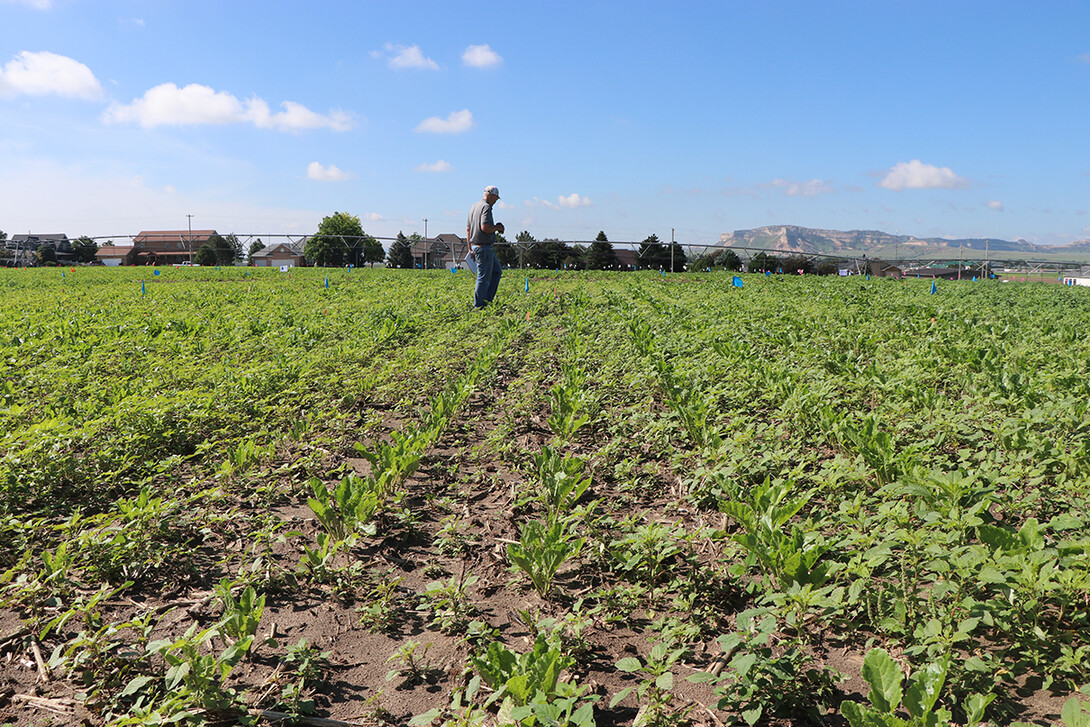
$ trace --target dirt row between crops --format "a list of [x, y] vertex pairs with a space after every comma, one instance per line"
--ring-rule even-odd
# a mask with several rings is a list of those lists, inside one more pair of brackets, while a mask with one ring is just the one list
[[[519, 465], [550, 441], [544, 393], [525, 390], [527, 361], [517, 346], [500, 358], [493, 383], [471, 397], [462, 412], [423, 458], [420, 469], [406, 481], [404, 507], [416, 517], [413, 523], [385, 521], [379, 531], [385, 536], [357, 547], [351, 556], [397, 585], [390, 602], [396, 616], [388, 628], [376, 632], [361, 625], [360, 608], [367, 594], [355, 599], [301, 582], [269, 592], [257, 636], [277, 639], [279, 650], [260, 646], [232, 672], [231, 684], [249, 689], [254, 706], [270, 706], [279, 692], [280, 657], [284, 647], [302, 640], [330, 654], [325, 679], [314, 685], [319, 716], [363, 725], [404, 724], [413, 716], [449, 704], [452, 690], [464, 684], [470, 648], [462, 634], [446, 634], [427, 627], [427, 617], [417, 610], [418, 597], [435, 578], [479, 579], [467, 589], [474, 620], [485, 622], [510, 648], [525, 653], [533, 644], [525, 613], [532, 618], [563, 615], [581, 598], [614, 577], [589, 565], [562, 569], [552, 599], [544, 602], [507, 564], [506, 546], [519, 538], [519, 524], [529, 513], [515, 511], [515, 499], [528, 476]], [[590, 648], [568, 679], [600, 695], [597, 723], [602, 726], [631, 724], [639, 709], [634, 694], [610, 710], [609, 698], [637, 680], [614, 667], [619, 658], [649, 653], [649, 615], [641, 609], [617, 624], [596, 620], [586, 635]], [[595, 442], [610, 433], [593, 429], [582, 434], [568, 452], [588, 459], [595, 477], [586, 498], [599, 499], [604, 510], [635, 506], [647, 522], [682, 523], [689, 532], [725, 525], [718, 513], [698, 512], [687, 504], [679, 480], [661, 465], [653, 487], [642, 493], [623, 492], [606, 468], [595, 468]], [[58, 679], [45, 682], [33, 650], [6, 650], [5, 684], [0, 687], [0, 716], [20, 726], [45, 724], [50, 712], [12, 697], [32, 694], [72, 710], [53, 722], [97, 724], [71, 683]], [[129, 594], [108, 603], [103, 618], [121, 621], [150, 610], [169, 612], [151, 638], [178, 638], [193, 622], [209, 627], [219, 615], [210, 587], [224, 572], [195, 587], [184, 585], [171, 592]], [[684, 677], [713, 667], [722, 652], [712, 636], [676, 668], [675, 707], [699, 727], [724, 724], [710, 687], [690, 684]], [[817, 662], [846, 676], [838, 688], [845, 699], [865, 700], [866, 687], [860, 676], [865, 634], [822, 634], [820, 623], [813, 623], [812, 643]], [[289, 503], [275, 505], [273, 514], [312, 541], [320, 529], [303, 497], [295, 494]], [[388, 660], [409, 640], [420, 642], [424, 679], [416, 685], [386, 674], [398, 664]], [[1030, 711], [1022, 719], [1056, 723], [1061, 701], [1042, 691], [1021, 698]], [[436, 544], [445, 514], [458, 516], [467, 548], [461, 553], [443, 553]], [[525, 457], [519, 462], [481, 447], [498, 429], [509, 435]], [[287, 572], [298, 569], [299, 549], [290, 541], [273, 545], [269, 556]], [[733, 614], [747, 605], [740, 593], [724, 595], [722, 633], [733, 628]], [[0, 609], [0, 636], [19, 634], [23, 626], [15, 613]], [[712, 565], [723, 557], [719, 544], [709, 539], [700, 545], [699, 561]], [[511, 422], [507, 414], [526, 398], [535, 401], [536, 410]], [[222, 549], [237, 551], [245, 542], [222, 532]], [[345, 453], [330, 456], [330, 469], [349, 461], [364, 466]], [[845, 722], [834, 713], [823, 723], [838, 726]], [[441, 511], [436, 503], [446, 497], [448, 512]]]

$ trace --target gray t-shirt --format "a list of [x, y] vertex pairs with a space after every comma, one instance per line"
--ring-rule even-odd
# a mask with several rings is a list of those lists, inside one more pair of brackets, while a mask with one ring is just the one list
[[488, 204], [486, 200], [481, 199], [474, 204], [469, 213], [467, 221], [467, 227], [469, 231], [469, 244], [474, 245], [492, 245], [495, 241], [495, 233], [486, 233], [482, 231], [482, 225], [486, 224], [490, 226], [494, 226], [492, 211], [492, 206]]

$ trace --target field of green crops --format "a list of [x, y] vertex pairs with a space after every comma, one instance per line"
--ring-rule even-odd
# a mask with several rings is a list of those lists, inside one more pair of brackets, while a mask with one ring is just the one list
[[689, 275], [507, 272], [493, 308], [470, 311], [472, 280], [464, 273], [380, 270], [134, 269], [0, 269], [0, 725], [310, 724], [315, 725], [851, 725], [1090, 725], [1090, 289], [1046, 285], [916, 281], [774, 276]]

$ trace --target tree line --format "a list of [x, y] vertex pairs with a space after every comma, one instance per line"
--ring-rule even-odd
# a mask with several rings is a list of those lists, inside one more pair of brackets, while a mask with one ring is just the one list
[[[762, 252], [745, 261], [732, 249], [719, 249], [697, 256], [690, 255], [676, 242], [664, 243], [653, 233], [640, 243], [633, 258], [626, 255], [623, 262], [603, 231], [588, 245], [567, 243], [551, 238], [538, 240], [524, 229], [510, 242], [501, 234], [496, 235], [495, 252], [502, 266], [512, 268], [598, 270], [649, 269], [676, 272], [713, 269], [794, 274], [837, 274], [835, 262], [818, 262], [804, 255], [777, 256]], [[323, 218], [316, 233], [305, 241], [303, 255], [311, 265], [336, 267], [357, 266], [385, 261], [389, 268], [416, 268], [413, 246], [425, 240], [418, 234], [405, 235], [401, 231], [387, 251], [377, 239], [365, 233], [359, 217], [342, 211]], [[202, 266], [231, 265], [243, 259], [243, 246], [237, 236], [213, 234], [195, 253], [193, 261]], [[71, 242], [76, 262], [93, 262], [99, 246], [91, 237], [83, 236]], [[44, 243], [35, 252], [38, 264], [57, 264], [56, 248], [50, 243]], [[265, 244], [259, 238], [249, 245], [245, 260], [250, 263], [254, 254], [265, 248]], [[6, 233], [0, 230], [0, 245], [6, 240]]]
[[[513, 243], [497, 232], [495, 246], [496, 257], [504, 267], [514, 268], [595, 270], [630, 269], [632, 264], [621, 259], [603, 230], [599, 232], [595, 240], [588, 245], [577, 244], [571, 245], [559, 240], [550, 238], [538, 240], [525, 229], [516, 236]], [[634, 265], [638, 268], [684, 271], [688, 258], [683, 248], [676, 243], [663, 244], [656, 235], [651, 235], [643, 241], [635, 253]], [[400, 233], [389, 249], [386, 260], [388, 267], [411, 268], [416, 266], [412, 247], [423, 240], [417, 233], [409, 236]]]

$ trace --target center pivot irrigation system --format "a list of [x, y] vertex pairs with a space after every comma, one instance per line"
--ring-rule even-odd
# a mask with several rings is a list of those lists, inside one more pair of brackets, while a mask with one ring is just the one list
[[[957, 263], [962, 269], [982, 271], [997, 265], [1030, 275], [1041, 274], [1090, 273], [1090, 263], [1073, 260], [1045, 259], [1030, 259], [1007, 252], [994, 256], [989, 252], [966, 257], [963, 250], [958, 250], [958, 256], [932, 254], [922, 251], [915, 255], [875, 256], [864, 253], [842, 255], [765, 248], [725, 246], [717, 244], [658, 241], [659, 247], [671, 249], [674, 244], [685, 250], [688, 258], [703, 257], [728, 250], [734, 251], [745, 265], [757, 255], [808, 261], [815, 266], [824, 263], [833, 263], [859, 274], [867, 272], [869, 263], [879, 262], [900, 268], [942, 268]], [[436, 267], [427, 263], [431, 256], [451, 254], [452, 263], [460, 267], [467, 251], [465, 239], [445, 234], [436, 237], [408, 238], [415, 255], [425, 260], [423, 267]], [[232, 236], [240, 242], [243, 251], [256, 241], [264, 242], [267, 247], [284, 242], [301, 253], [306, 242], [317, 235], [227, 233], [224, 237]], [[596, 241], [544, 239], [528, 241], [507, 241], [509, 245], [519, 252], [519, 267], [525, 267], [524, 252], [534, 246], [560, 243], [569, 247], [589, 247]], [[387, 250], [397, 237], [367, 236], [322, 235], [327, 238], [340, 239], [347, 250], [359, 247], [364, 239], [378, 240]], [[122, 246], [135, 245], [136, 234], [91, 237], [100, 246], [126, 240]], [[609, 241], [615, 250], [632, 250], [638, 262], [642, 254], [640, 249], [645, 243], [637, 241]], [[191, 257], [195, 253], [194, 238], [182, 232], [178, 241], [186, 244]]]

